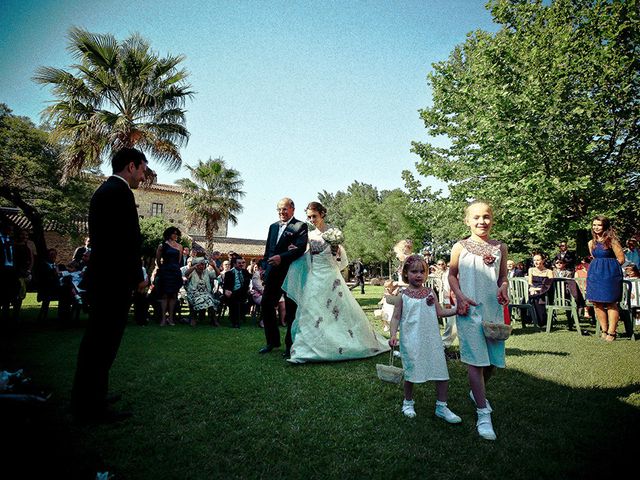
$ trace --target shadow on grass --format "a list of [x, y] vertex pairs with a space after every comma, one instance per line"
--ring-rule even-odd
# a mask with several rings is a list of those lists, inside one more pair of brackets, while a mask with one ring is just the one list
[[[67, 414], [68, 396], [81, 331], [26, 329], [15, 338], [17, 359], [35, 379], [46, 379], [55, 394], [49, 406], [34, 411], [20, 406], [2, 410], [4, 435], [12, 441], [4, 454], [20, 467], [23, 479], [54, 474], [62, 478], [95, 478], [95, 470], [109, 470], [120, 478], [344, 478], [362, 478], [515, 479], [561, 478], [574, 479], [610, 478], [623, 473], [624, 462], [604, 460], [621, 458], [621, 446], [634, 446], [640, 426], [640, 386], [635, 375], [629, 384], [611, 388], [577, 387], [549, 380], [514, 369], [501, 371], [489, 382], [488, 393], [494, 410], [493, 421], [499, 439], [494, 443], [480, 440], [475, 430], [475, 409], [469, 400], [465, 366], [458, 362], [450, 362], [449, 405], [464, 421], [453, 427], [433, 417], [434, 388], [429, 384], [415, 386], [417, 419], [408, 420], [401, 415], [402, 387], [381, 382], [375, 377], [375, 364], [388, 360], [386, 356], [348, 362], [292, 366], [283, 362], [278, 351], [262, 357], [255, 353], [263, 341], [263, 331], [253, 327], [239, 330], [177, 327], [172, 329], [128, 327], [112, 376], [114, 390], [124, 393], [121, 409], [133, 408], [136, 416], [124, 424], [96, 427], [80, 427], [71, 423]], [[549, 360], [557, 369], [570, 360], [563, 353], [507, 348], [507, 355], [553, 355]]]

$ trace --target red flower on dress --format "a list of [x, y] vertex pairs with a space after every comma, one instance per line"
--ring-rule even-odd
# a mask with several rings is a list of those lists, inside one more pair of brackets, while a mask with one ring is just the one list
[[432, 292], [426, 297], [426, 302], [428, 306], [432, 306], [435, 302], [435, 297]]
[[483, 256], [483, 260], [486, 265], [493, 265], [496, 260], [496, 257], [490, 254], [487, 254]]

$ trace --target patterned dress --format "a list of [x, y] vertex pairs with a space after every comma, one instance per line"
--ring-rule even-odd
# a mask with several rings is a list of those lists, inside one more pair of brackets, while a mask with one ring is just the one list
[[497, 302], [497, 281], [499, 276], [501, 259], [500, 241], [490, 241], [486, 243], [479, 243], [467, 238], [459, 242], [462, 246], [458, 264], [460, 289], [465, 296], [475, 301], [478, 306], [470, 306], [467, 316], [457, 315], [457, 323], [460, 345], [460, 356], [463, 363], [480, 367], [493, 365], [501, 368], [505, 368], [505, 350], [504, 341], [487, 339], [484, 335], [482, 321], [497, 323], [504, 323], [503, 306]]
[[352, 294], [341, 275], [340, 266], [346, 266], [347, 260], [345, 251], [341, 248], [341, 264], [337, 263], [328, 243], [323, 240], [318, 230], [312, 230], [309, 234], [309, 251], [290, 266], [289, 271], [282, 288], [287, 292], [288, 296], [298, 304], [296, 315], [292, 328], [293, 343], [289, 362], [300, 363], [319, 361], [335, 361], [370, 357], [391, 349], [384, 338], [375, 332], [368, 318]]
[[404, 290], [401, 295], [402, 307], [402, 313], [400, 321], [400, 347], [405, 379], [413, 383], [421, 383], [431, 380], [448, 380], [449, 377], [444, 350], [439, 328], [435, 305], [428, 305], [427, 300], [430, 290], [423, 289], [416, 292], [409, 290]]

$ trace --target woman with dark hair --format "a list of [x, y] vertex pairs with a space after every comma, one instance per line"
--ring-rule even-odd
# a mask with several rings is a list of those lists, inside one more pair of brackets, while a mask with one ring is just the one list
[[158, 271], [156, 277], [156, 285], [157, 293], [160, 299], [161, 315], [160, 326], [171, 325], [175, 325], [173, 317], [178, 292], [182, 286], [183, 282], [180, 268], [182, 253], [182, 247], [179, 242], [181, 235], [179, 228], [172, 226], [166, 229], [163, 234], [164, 242], [159, 245], [156, 254], [156, 263], [158, 267]]
[[330, 228], [325, 222], [326, 208], [318, 202], [310, 202], [306, 209], [307, 219], [314, 226], [309, 228], [307, 253], [292, 263], [282, 287], [298, 306], [292, 328], [293, 343], [289, 361], [293, 363], [302, 363], [318, 361], [336, 361], [370, 357], [391, 349], [385, 339], [374, 331], [366, 315], [353, 296], [345, 282], [341, 272], [348, 264], [346, 253], [340, 244], [335, 250], [322, 236]]
[[618, 302], [621, 300], [623, 275], [621, 266], [625, 261], [623, 250], [607, 217], [599, 215], [592, 220], [592, 238], [589, 242], [588, 247], [593, 258], [588, 270], [586, 293], [587, 300], [591, 301], [594, 305], [595, 315], [602, 329], [602, 338], [607, 341], [614, 341], [616, 337], [617, 325], [619, 318]]

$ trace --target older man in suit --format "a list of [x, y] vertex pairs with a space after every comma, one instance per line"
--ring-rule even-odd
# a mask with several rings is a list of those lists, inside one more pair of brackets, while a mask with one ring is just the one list
[[112, 158], [113, 174], [94, 193], [90, 203], [88, 220], [92, 251], [84, 282], [89, 300], [89, 320], [80, 346], [72, 393], [72, 412], [76, 420], [82, 423], [109, 423], [127, 418], [132, 413], [111, 411], [107, 407], [108, 403], [117, 400], [115, 396], [108, 397], [109, 371], [116, 356], [125, 328], [133, 290], [142, 291], [146, 285], [141, 264], [141, 237], [136, 206], [132, 189], [137, 188], [140, 182], [144, 180], [147, 163], [145, 155], [136, 149], [124, 148], [114, 154]]
[[248, 294], [249, 285], [251, 280], [251, 275], [246, 268], [246, 260], [240, 256], [236, 256], [233, 268], [226, 273], [223, 280], [223, 285], [224, 295], [229, 308], [229, 317], [231, 322], [232, 328], [240, 328], [241, 321], [244, 320]]
[[266, 267], [264, 275], [264, 290], [261, 307], [266, 340], [266, 344], [258, 353], [267, 353], [281, 345], [279, 329], [276, 319], [276, 308], [280, 298], [285, 295], [287, 334], [285, 338], [285, 350], [283, 357], [289, 358], [292, 343], [291, 334], [291, 325], [295, 317], [296, 309], [296, 303], [287, 298], [282, 289], [282, 285], [291, 263], [305, 253], [308, 237], [307, 223], [293, 218], [295, 209], [294, 202], [289, 198], [282, 198], [277, 205], [279, 220], [270, 226], [264, 256]]

